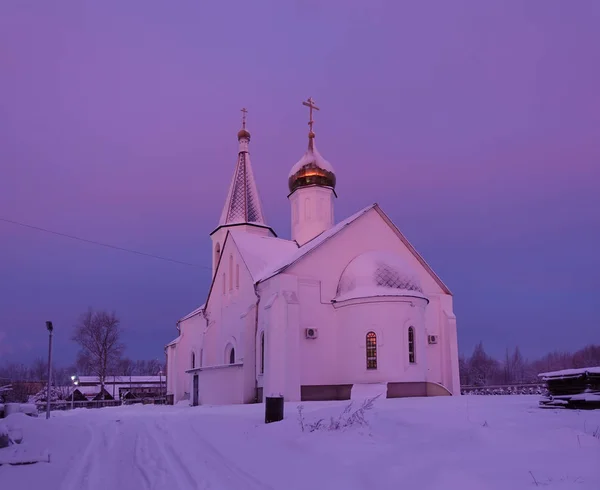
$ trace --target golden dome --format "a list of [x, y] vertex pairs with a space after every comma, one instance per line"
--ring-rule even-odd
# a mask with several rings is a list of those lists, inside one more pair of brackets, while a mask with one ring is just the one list
[[294, 192], [297, 188], [302, 187], [316, 185], [335, 189], [336, 181], [336, 177], [332, 165], [321, 156], [314, 143], [314, 133], [309, 134], [309, 144], [308, 149], [302, 158], [291, 169], [288, 179], [288, 184], [290, 192]]
[[238, 140], [245, 138], [249, 140], [250, 140], [250, 133], [245, 129], [241, 129], [238, 133]]

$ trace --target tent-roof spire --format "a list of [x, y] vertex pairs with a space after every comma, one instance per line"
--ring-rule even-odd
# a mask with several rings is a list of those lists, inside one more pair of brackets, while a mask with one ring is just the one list
[[219, 227], [234, 224], [241, 224], [246, 223], [267, 226], [264, 217], [262, 206], [254, 177], [250, 160], [249, 149], [250, 134], [246, 129], [246, 116], [248, 111], [245, 108], [241, 109], [242, 115], [242, 128], [238, 133], [239, 148], [237, 161], [227, 197], [219, 222]]

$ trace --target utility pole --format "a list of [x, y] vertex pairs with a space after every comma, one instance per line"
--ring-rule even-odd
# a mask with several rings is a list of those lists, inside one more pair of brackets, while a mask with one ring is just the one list
[[50, 419], [50, 402], [51, 380], [51, 376], [52, 354], [52, 343], [53, 329], [53, 325], [51, 321], [46, 321], [46, 327], [49, 333], [49, 343], [48, 364], [47, 387], [47, 396], [46, 415], [46, 419]]

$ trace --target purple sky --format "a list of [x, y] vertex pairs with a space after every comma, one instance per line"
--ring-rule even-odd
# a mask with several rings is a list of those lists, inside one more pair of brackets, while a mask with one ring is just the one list
[[[338, 182], [337, 220], [377, 201], [454, 292], [461, 353], [469, 353], [479, 339], [496, 356], [517, 343], [530, 358], [554, 349], [575, 349], [600, 339], [599, 311], [600, 277], [600, 7], [599, 1], [441, 1], [433, 2], [336, 1], [180, 2], [149, 1], [57, 2], [19, 0], [0, 2], [0, 217], [210, 267], [210, 233], [217, 222], [235, 163], [241, 107], [247, 106], [253, 164], [268, 220], [281, 237], [289, 237], [288, 171], [305, 150], [307, 111], [300, 103], [311, 95], [320, 107], [315, 126], [320, 151], [336, 167]], [[163, 358], [163, 345], [176, 336], [175, 321], [205, 301], [210, 273], [207, 269], [175, 264], [90, 245], [0, 222], [0, 360], [25, 360], [46, 355], [45, 319], [54, 320], [58, 363], [71, 363], [77, 349], [70, 339], [73, 323], [88, 306], [116, 310], [126, 330], [127, 354], [134, 358]]]

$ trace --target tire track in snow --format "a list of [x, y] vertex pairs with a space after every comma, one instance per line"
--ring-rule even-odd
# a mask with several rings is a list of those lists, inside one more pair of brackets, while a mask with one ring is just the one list
[[[190, 424], [191, 431], [195, 435], [193, 443], [202, 448], [202, 453], [206, 458], [205, 465], [212, 469], [219, 468], [218, 475], [227, 475], [235, 477], [233, 482], [228, 477], [228, 483], [233, 483], [236, 488], [242, 488], [250, 490], [274, 490], [271, 486], [263, 482], [251, 474], [244, 470], [230, 459], [226, 457], [213, 445], [195, 428], [193, 424]], [[166, 437], [172, 437], [167, 432]]]
[[61, 482], [60, 487], [63, 490], [79, 490], [82, 488], [87, 488], [87, 486], [94, 461], [93, 456], [98, 445], [98, 434], [94, 427], [90, 425], [87, 428], [90, 435], [90, 439], [85, 449], [81, 458], [71, 467], [71, 471], [67, 474], [65, 479]]
[[[144, 423], [144, 433], [152, 443], [158, 453], [160, 453], [163, 461], [167, 463], [167, 468], [164, 469], [166, 476], [170, 478], [171, 483], [175, 483], [177, 489], [182, 490], [199, 489], [199, 483], [195, 477], [190, 471], [186, 465], [182, 463], [180, 456], [173, 447], [171, 442], [166, 439], [168, 432], [155, 421], [154, 424]], [[157, 432], [166, 437], [156, 437]], [[205, 484], [203, 488], [209, 488]]]
[[134, 466], [140, 475], [141, 475], [145, 490], [150, 490], [152, 487], [152, 481], [147, 471], [144, 466], [144, 458], [142, 454], [140, 443], [140, 436], [137, 432], [135, 435], [133, 453], [133, 460]]

